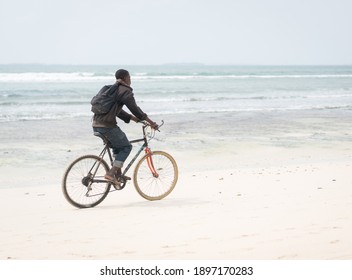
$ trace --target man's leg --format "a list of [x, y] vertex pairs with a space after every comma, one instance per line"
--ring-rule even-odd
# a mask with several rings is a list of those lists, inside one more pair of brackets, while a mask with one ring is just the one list
[[119, 127], [111, 128], [101, 129], [101, 133], [103, 133], [105, 137], [109, 140], [113, 149], [114, 157], [113, 167], [109, 170], [105, 176], [105, 178], [113, 182], [115, 186], [119, 186], [119, 181], [118, 183], [117, 178], [121, 176], [121, 169], [125, 161], [129, 155], [132, 149], [132, 146], [127, 138], [125, 134]]

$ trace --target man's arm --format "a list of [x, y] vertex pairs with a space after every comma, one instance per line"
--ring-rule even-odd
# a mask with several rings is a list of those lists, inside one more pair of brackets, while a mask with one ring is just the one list
[[133, 115], [132, 117], [130, 114], [130, 121], [131, 119], [136, 122], [137, 122], [141, 120], [145, 120], [150, 124], [153, 129], [157, 129], [158, 127], [158, 125], [149, 118], [147, 114], [143, 112], [141, 108], [137, 106], [134, 96], [132, 92], [129, 92], [129, 94], [125, 94], [123, 99], [122, 100], [122, 101], [127, 107], [130, 110]]
[[119, 113], [118, 115], [117, 113], [117, 117], [124, 121], [125, 123], [129, 123], [133, 116], [134, 119], [135, 117], [128, 113], [123, 110], [122, 109]]

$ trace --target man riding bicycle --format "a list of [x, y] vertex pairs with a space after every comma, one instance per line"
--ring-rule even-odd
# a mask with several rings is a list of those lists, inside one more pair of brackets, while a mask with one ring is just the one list
[[[133, 89], [130, 87], [131, 83], [131, 78], [129, 72], [123, 69], [118, 69], [115, 74], [117, 87], [115, 92], [119, 97], [114, 105], [108, 113], [104, 114], [94, 114], [92, 126], [94, 132], [98, 132], [104, 135], [110, 141], [110, 146], [113, 150], [114, 160], [112, 168], [105, 174], [105, 178], [113, 183], [117, 189], [120, 185], [118, 179], [121, 175], [121, 169], [125, 161], [129, 155], [132, 149], [132, 146], [123, 131], [117, 125], [116, 116], [128, 124], [132, 120], [136, 122], [143, 120], [147, 121], [153, 129], [157, 129], [158, 125], [154, 122], [138, 107], [134, 98]], [[122, 108], [125, 104], [132, 114], [127, 113]]]

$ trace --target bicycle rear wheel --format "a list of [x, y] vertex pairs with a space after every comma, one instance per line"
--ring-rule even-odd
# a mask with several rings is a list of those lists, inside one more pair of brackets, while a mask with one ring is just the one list
[[[177, 182], [178, 178], [178, 168], [176, 162], [171, 155], [161, 151], [155, 151], [148, 154], [144, 155], [137, 164], [134, 173], [134, 184], [137, 191], [142, 197], [148, 200], [158, 200], [162, 199], [172, 192]], [[151, 157], [153, 167], [151, 167], [151, 163], [148, 157]], [[153, 175], [153, 168], [156, 173]]]
[[100, 157], [93, 155], [86, 155], [78, 158], [69, 165], [64, 174], [62, 182], [62, 187], [63, 193], [68, 202], [74, 206], [80, 208], [87, 208], [96, 206], [104, 200], [110, 190], [111, 184], [104, 179], [104, 176], [109, 169], [108, 164]]

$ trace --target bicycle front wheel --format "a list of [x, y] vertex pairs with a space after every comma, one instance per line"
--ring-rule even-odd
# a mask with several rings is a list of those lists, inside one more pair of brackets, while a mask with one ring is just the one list
[[110, 190], [111, 184], [104, 179], [104, 176], [109, 169], [108, 164], [100, 157], [93, 155], [86, 155], [78, 158], [70, 164], [64, 174], [62, 182], [62, 187], [63, 193], [68, 202], [74, 206], [80, 208], [87, 208], [96, 206], [104, 200]]
[[148, 200], [158, 200], [162, 199], [171, 193], [175, 186], [177, 182], [178, 178], [178, 168], [176, 162], [171, 155], [161, 151], [155, 151], [148, 154], [144, 155], [137, 164], [134, 173], [134, 184], [137, 191], [142, 197]]

